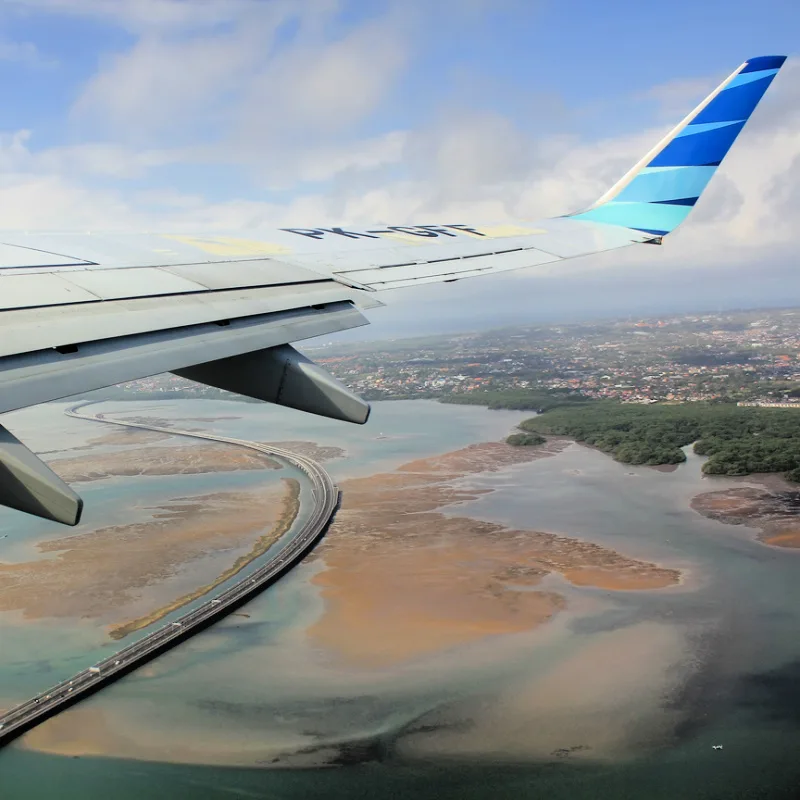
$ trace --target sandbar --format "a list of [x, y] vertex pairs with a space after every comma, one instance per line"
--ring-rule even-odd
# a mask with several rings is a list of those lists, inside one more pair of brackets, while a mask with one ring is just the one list
[[[143, 615], [152, 621], [192, 598], [183, 590], [176, 593], [172, 585], [183, 587], [195, 572], [203, 592], [214, 586], [218, 580], [257, 557], [284, 531], [297, 512], [299, 485], [294, 479], [283, 479], [280, 485], [268, 485], [245, 491], [233, 491], [179, 498], [153, 508], [152, 520], [104, 527], [39, 543], [39, 550], [57, 557], [25, 562], [0, 564], [0, 611], [21, 611], [26, 619], [78, 617], [97, 619], [115, 627], [127, 624], [141, 627]], [[216, 562], [209, 563], [209, 553], [229, 554], [233, 565], [221, 570]]]
[[212, 581], [189, 592], [153, 611], [123, 624], [112, 627], [109, 633], [112, 639], [120, 639], [161, 619], [168, 614], [201, 597], [233, 577], [256, 559], [265, 554], [271, 545], [288, 532], [297, 516], [300, 508], [300, 483], [294, 479], [283, 479], [288, 491], [284, 497], [280, 516], [266, 533], [258, 538], [249, 551], [237, 558], [235, 562]]
[[704, 516], [730, 525], [744, 525], [758, 529], [757, 539], [762, 543], [773, 546], [794, 549], [800, 548], [800, 492], [797, 488], [783, 489], [777, 483], [775, 490], [747, 487], [736, 488], [701, 494], [691, 500], [691, 507]]
[[126, 457], [119, 452], [93, 453], [67, 458], [61, 458], [48, 462], [53, 470], [68, 483], [90, 482], [115, 477], [182, 475], [251, 470], [280, 469], [282, 464], [257, 451], [235, 447], [222, 443], [203, 443], [199, 444], [179, 445], [168, 447], [138, 447], [135, 451], [135, 457]]
[[592, 542], [548, 532], [510, 529], [499, 524], [440, 513], [445, 506], [474, 499], [487, 490], [468, 489], [455, 483], [458, 478], [553, 456], [569, 444], [551, 440], [542, 447], [516, 447], [496, 442], [470, 446], [453, 452], [409, 462], [390, 472], [342, 481], [343, 505], [327, 536], [313, 557], [322, 559], [326, 567], [313, 578], [327, 602], [325, 612], [307, 631], [312, 641], [345, 662], [368, 668], [385, 667], [490, 636], [528, 631], [547, 621], [566, 606], [566, 599], [557, 592], [533, 589], [548, 573], [559, 573], [573, 585], [615, 591], [633, 591], [665, 588], [679, 583], [680, 571], [629, 558]]
[[337, 446], [323, 445], [308, 441], [303, 441], [293, 440], [291, 441], [266, 441], [260, 443], [265, 445], [288, 450], [293, 453], [313, 459], [320, 462], [342, 457], [346, 454], [345, 450]]

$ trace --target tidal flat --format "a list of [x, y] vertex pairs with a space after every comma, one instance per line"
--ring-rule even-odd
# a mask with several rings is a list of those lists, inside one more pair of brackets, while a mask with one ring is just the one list
[[[448, 407], [425, 401], [377, 403], [369, 427], [356, 429], [248, 404], [188, 402], [106, 405], [105, 412], [162, 418], [206, 417], [205, 429], [225, 435], [341, 450], [325, 464], [345, 489], [345, 505], [322, 548], [278, 584], [227, 619], [96, 696], [43, 725], [0, 754], [0, 778], [9, 797], [45, 797], [60, 778], [77, 798], [113, 780], [120, 796], [255, 797], [517, 797], [742, 797], [754, 792], [782, 798], [797, 784], [799, 698], [792, 682], [800, 656], [796, 551], [762, 545], [753, 528], [708, 518], [690, 506], [697, 495], [743, 487], [740, 481], [704, 478], [695, 456], [670, 474], [618, 464], [602, 454], [564, 441], [537, 452], [508, 448], [500, 441], [524, 414]], [[210, 493], [209, 481], [252, 480], [262, 472], [180, 476], [199, 496]], [[127, 476], [84, 484], [92, 492], [137, 481], [154, 493], [156, 477]]]

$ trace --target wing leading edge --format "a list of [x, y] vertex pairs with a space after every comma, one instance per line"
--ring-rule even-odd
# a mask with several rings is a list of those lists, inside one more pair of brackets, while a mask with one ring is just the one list
[[[785, 56], [763, 56], [743, 63], [592, 206], [575, 214], [534, 222], [494, 225], [456, 223], [395, 226], [282, 228], [256, 241], [226, 235], [0, 233], [0, 413], [169, 370], [221, 388], [314, 413], [358, 423], [367, 421], [369, 405], [288, 346], [292, 342], [368, 323], [359, 311], [380, 305], [375, 291], [460, 279], [531, 267], [642, 243], [657, 244], [685, 220], [785, 60]], [[71, 525], [79, 521], [82, 502], [47, 466], [0, 425], [0, 504]]]

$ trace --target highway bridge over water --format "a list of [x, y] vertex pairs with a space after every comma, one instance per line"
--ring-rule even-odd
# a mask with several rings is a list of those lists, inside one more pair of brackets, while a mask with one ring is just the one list
[[109, 419], [78, 413], [88, 403], [71, 407], [65, 412], [68, 416], [131, 428], [137, 428], [240, 446], [282, 459], [303, 471], [311, 483], [314, 506], [311, 514], [298, 531], [284, 535], [285, 544], [271, 547], [264, 564], [246, 574], [228, 588], [105, 659], [88, 666], [76, 674], [0, 715], [0, 747], [49, 718], [134, 670], [235, 610], [299, 563], [323, 536], [332, 521], [340, 501], [340, 492], [329, 474], [315, 461], [286, 449], [218, 435], [177, 430], [172, 428]]

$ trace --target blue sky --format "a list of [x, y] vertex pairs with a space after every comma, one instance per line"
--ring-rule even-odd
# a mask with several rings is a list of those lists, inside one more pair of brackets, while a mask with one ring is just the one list
[[[402, 222], [447, 216], [478, 220], [565, 213], [593, 200], [668, 128], [748, 56], [794, 52], [800, 39], [800, 20], [796, 0], [673, 2], [514, 0], [191, 0], [7, 0], [0, 9], [0, 75], [5, 91], [0, 113], [0, 203], [5, 210], [5, 227], [48, 228], [92, 227], [245, 230], [289, 223], [312, 225], [366, 221]], [[735, 287], [748, 287], [754, 258], [774, 266], [777, 283], [763, 280], [738, 293], [767, 302], [776, 294], [800, 303], [800, 282], [786, 271], [800, 197], [792, 187], [800, 181], [800, 73], [790, 61], [695, 213], [697, 221], [675, 235], [675, 246], [643, 267], [641, 255], [572, 268], [562, 276], [527, 279], [549, 314], [591, 310], [599, 291], [582, 299], [580, 275], [617, 274], [603, 308], [644, 307], [654, 289], [643, 286], [636, 270], [646, 268], [667, 286], [679, 285], [687, 260], [705, 278], [693, 282], [700, 302], [720, 300], [719, 272], [727, 269]], [[471, 319], [489, 319], [496, 304], [525, 312], [516, 275], [494, 285], [450, 290]], [[395, 325], [409, 314], [424, 325], [443, 295], [433, 288], [410, 304], [401, 293]]]

